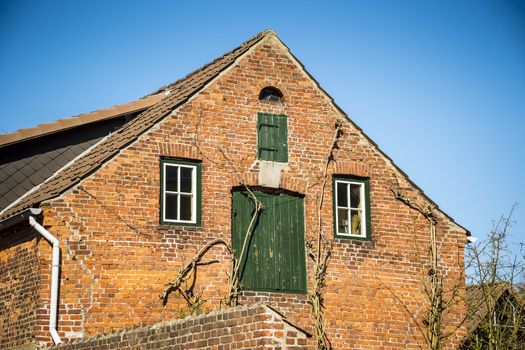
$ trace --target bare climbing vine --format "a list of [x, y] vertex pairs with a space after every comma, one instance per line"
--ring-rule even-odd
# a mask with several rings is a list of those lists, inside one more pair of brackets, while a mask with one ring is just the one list
[[163, 301], [163, 305], [167, 305], [168, 297], [172, 291], [178, 291], [186, 302], [192, 314], [198, 312], [204, 302], [200, 296], [195, 294], [194, 289], [197, 276], [197, 270], [198, 266], [208, 265], [220, 262], [216, 259], [207, 261], [202, 261], [204, 256], [213, 246], [224, 245], [230, 254], [232, 253], [232, 248], [227, 242], [219, 238], [213, 240], [202, 247], [196, 254], [187, 264], [180, 268], [176, 277], [174, 280], [166, 284], [166, 287], [160, 297]]
[[[453, 331], [446, 332], [444, 329], [444, 317], [449, 309], [455, 305], [460, 301], [460, 284], [454, 285], [450, 291], [444, 290], [443, 283], [443, 277], [439, 270], [439, 258], [436, 235], [437, 218], [436, 213], [436, 207], [433, 205], [422, 205], [405, 195], [398, 189], [391, 189], [396, 199], [404, 204], [411, 209], [416, 211], [426, 219], [429, 224], [429, 241], [428, 250], [429, 264], [426, 277], [424, 283], [424, 288], [428, 301], [426, 312], [423, 321], [423, 325], [420, 325], [415, 315], [413, 315], [403, 301], [389, 288], [388, 289], [402, 305], [412, 318], [425, 341], [428, 349], [433, 350], [441, 350], [443, 341], [452, 335], [464, 323], [464, 319], [455, 327]], [[449, 295], [446, 299], [444, 295]]]
[[399, 191], [392, 190], [396, 199], [400, 201], [407, 206], [421, 214], [429, 223], [430, 236], [429, 241], [429, 258], [430, 262], [428, 270], [428, 284], [425, 289], [428, 295], [429, 300], [428, 307], [424, 322], [426, 326], [425, 339], [429, 349], [437, 350], [441, 348], [442, 332], [441, 326], [444, 307], [443, 298], [443, 287], [442, 278], [438, 271], [438, 259], [436, 239], [436, 226], [437, 220], [434, 211], [436, 207], [430, 206], [424, 207], [403, 194]]
[[[321, 189], [317, 209], [317, 239], [306, 241], [307, 255], [313, 261], [315, 266], [313, 288], [308, 294], [314, 326], [317, 345], [317, 350], [328, 350], [332, 348], [326, 333], [326, 326], [323, 315], [324, 303], [324, 289], [326, 285], [326, 279], [328, 263], [332, 253], [333, 247], [332, 241], [325, 239], [323, 232], [322, 209], [324, 204], [326, 187], [329, 177], [328, 171], [334, 159], [334, 151], [339, 148], [338, 143], [343, 133], [341, 120], [337, 120], [334, 124], [335, 130], [326, 158], [320, 179]], [[177, 277], [166, 285], [166, 289], [161, 296], [165, 305], [170, 291], [178, 290], [186, 301], [190, 310], [198, 310], [203, 301], [192, 293], [193, 288], [187, 289], [181, 286], [191, 278], [191, 287], [195, 284], [197, 266], [218, 262], [214, 260], [204, 262], [200, 261], [209, 249], [215, 245], [221, 244], [226, 246], [231, 258], [231, 271], [228, 277], [228, 295], [225, 301], [227, 306], [237, 306], [240, 287], [240, 275], [241, 267], [246, 258], [246, 254], [254, 229], [257, 219], [263, 209], [263, 205], [246, 185], [244, 186], [255, 206], [251, 220], [245, 236], [241, 251], [237, 259], [233, 248], [222, 239], [212, 241], [199, 250], [193, 259], [179, 270]], [[204, 153], [199, 141], [199, 128], [202, 116], [199, 114], [196, 126], [195, 144], [200, 153], [209, 161], [224, 168], [228, 169], [230, 173], [237, 174], [235, 164], [225, 153], [221, 148], [217, 148], [225, 162], [221, 162], [208, 156]]]
[[219, 238], [211, 241], [202, 247], [187, 264], [180, 268], [176, 277], [174, 280], [166, 284], [166, 287], [160, 297], [163, 302], [163, 306], [167, 304], [169, 294], [174, 291], [178, 291], [185, 300], [191, 314], [197, 314], [201, 312], [202, 306], [207, 300], [202, 299], [202, 295], [195, 293], [194, 289], [197, 277], [197, 270], [198, 266], [214, 264], [220, 262], [214, 258], [214, 260], [202, 261], [207, 252], [214, 246], [223, 245], [229, 253], [231, 262], [231, 269], [228, 278], [228, 294], [224, 301], [227, 307], [233, 307], [238, 305], [238, 300], [240, 287], [240, 271], [257, 219], [264, 207], [248, 187], [244, 186], [250, 199], [254, 202], [255, 208], [244, 238], [243, 245], [238, 259], [231, 245], [224, 240]]
[[227, 305], [232, 307], [238, 305], [238, 296], [240, 288], [240, 268], [245, 260], [244, 258], [250, 242], [254, 229], [255, 225], [260, 214], [264, 207], [262, 203], [260, 202], [249, 188], [246, 185], [245, 188], [249, 195], [249, 197], [253, 202], [255, 206], [254, 211], [245, 235], [242, 247], [238, 259], [235, 258], [235, 253], [232, 249], [232, 258], [233, 262], [232, 267], [232, 271], [229, 277], [229, 291]]
[[225, 246], [229, 254], [231, 262], [231, 267], [228, 276], [228, 293], [224, 300], [224, 304], [228, 307], [233, 307], [238, 305], [239, 292], [241, 287], [240, 278], [241, 266], [245, 260], [245, 256], [251, 239], [258, 216], [263, 209], [263, 205], [256, 197], [246, 184], [244, 184], [238, 175], [240, 173], [235, 163], [226, 153], [221, 147], [216, 147], [224, 160], [219, 161], [213, 157], [207, 155], [200, 143], [199, 132], [203, 112], [201, 110], [196, 119], [194, 143], [200, 154], [207, 160], [225, 170], [236, 177], [239, 182], [245, 189], [255, 206], [249, 226], [246, 232], [242, 248], [238, 258], [236, 257], [236, 253], [232, 246], [222, 239], [215, 239], [203, 246], [190, 261], [180, 269], [175, 279], [167, 284], [165, 290], [160, 296], [165, 306], [167, 302], [169, 294], [173, 291], [178, 291], [182, 296], [186, 302], [191, 314], [200, 312], [201, 307], [205, 302], [200, 295], [194, 294], [194, 288], [197, 276], [197, 267], [201, 265], [206, 265], [217, 263], [217, 259], [204, 262], [201, 261], [206, 253], [213, 247], [219, 245]]
[[326, 284], [327, 265], [333, 249], [332, 242], [327, 240], [323, 234], [322, 210], [326, 185], [328, 178], [328, 170], [330, 165], [334, 160], [334, 150], [338, 149], [338, 141], [343, 134], [341, 121], [337, 120], [335, 124], [335, 129], [332, 141], [325, 163], [321, 180], [321, 192], [317, 208], [317, 217], [318, 221], [317, 230], [317, 241], [306, 241], [306, 247], [308, 252], [308, 256], [312, 259], [315, 265], [313, 286], [313, 290], [308, 294], [313, 320], [317, 345], [317, 350], [327, 350], [331, 349], [331, 344], [326, 334], [326, 327], [323, 314], [324, 304], [324, 288]]

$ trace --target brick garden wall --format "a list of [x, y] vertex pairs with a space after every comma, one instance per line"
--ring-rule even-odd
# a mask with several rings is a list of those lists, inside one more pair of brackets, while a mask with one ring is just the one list
[[[325, 238], [333, 242], [334, 250], [329, 263], [325, 298], [327, 331], [334, 349], [367, 349], [390, 348], [417, 349], [422, 339], [405, 308], [418, 318], [423, 316], [425, 297], [421, 282], [427, 267], [428, 226], [425, 220], [394, 198], [391, 188], [398, 187], [418, 201], [428, 204], [425, 198], [353, 124], [344, 118], [312, 80], [300, 69], [277, 41], [271, 38], [263, 41], [194, 98], [144, 135], [67, 194], [44, 205], [44, 226], [60, 240], [63, 248], [60, 304], [59, 334], [66, 339], [90, 336], [141, 324], [151, 324], [170, 319], [177, 313], [185, 314], [185, 303], [177, 293], [172, 294], [167, 305], [163, 307], [159, 298], [165, 284], [175, 277], [182, 264], [190, 259], [201, 246], [215, 238], [231, 239], [231, 190], [242, 183], [257, 185], [258, 174], [256, 125], [258, 111], [288, 115], [288, 137], [289, 163], [283, 173], [280, 188], [304, 194], [306, 240], [316, 239], [320, 190], [320, 179], [334, 132], [334, 122], [343, 118], [343, 134], [328, 173], [367, 176], [370, 180], [372, 242], [333, 238], [332, 184], [327, 185], [321, 214]], [[166, 226], [159, 224], [160, 157], [180, 157], [202, 161], [202, 223], [200, 227]], [[442, 271], [446, 277], [445, 289], [463, 281], [463, 251], [466, 232], [440, 213], [437, 231]], [[225, 296], [229, 261], [226, 250], [219, 247], [211, 250], [206, 258], [219, 260], [217, 264], [200, 267], [195, 291], [205, 300], [204, 310], [218, 309]], [[242, 303], [262, 302], [274, 306], [296, 325], [311, 330], [311, 316], [306, 294], [245, 292], [241, 298]], [[257, 100], [259, 91], [269, 85], [278, 87], [284, 94], [284, 104]], [[445, 319], [450, 330], [463, 318], [464, 306], [460, 304]], [[48, 284], [42, 284], [40, 309], [45, 311], [49, 293]], [[43, 317], [36, 338], [49, 343], [49, 335], [44, 329], [46, 321]], [[462, 326], [456, 336], [449, 339], [445, 349], [453, 349], [464, 331]], [[314, 264], [307, 259], [308, 286], [311, 286]], [[42, 265], [49, 266], [50, 250], [42, 253]]]
[[263, 305], [254, 305], [218, 311], [205, 315], [160, 323], [152, 326], [146, 326], [73, 341], [49, 348], [55, 350], [76, 350], [91, 349], [95, 350], [128, 349], [188, 349], [219, 350], [252, 349], [256, 350], [269, 349], [297, 350], [306, 348], [306, 334], [285, 321], [278, 313]]

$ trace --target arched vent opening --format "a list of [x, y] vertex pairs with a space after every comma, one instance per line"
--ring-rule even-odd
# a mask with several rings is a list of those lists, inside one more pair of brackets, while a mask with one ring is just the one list
[[282, 92], [278, 89], [270, 86], [271, 87], [266, 87], [262, 89], [259, 95], [259, 100], [261, 101], [282, 102], [283, 98], [283, 96]]

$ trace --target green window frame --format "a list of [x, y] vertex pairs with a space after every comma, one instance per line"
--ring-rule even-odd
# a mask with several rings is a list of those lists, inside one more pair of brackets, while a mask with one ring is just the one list
[[160, 224], [169, 225], [199, 226], [201, 222], [201, 162], [197, 161], [182, 159], [161, 159], [160, 164], [161, 173], [160, 180]]
[[332, 186], [333, 194], [334, 224], [334, 234], [336, 238], [342, 238], [369, 241], [371, 240], [371, 231], [370, 190], [369, 179], [347, 175], [337, 175], [333, 177], [333, 182]]
[[280, 162], [284, 163], [288, 162], [288, 150], [287, 115], [280, 115], [264, 113], [258, 113], [257, 126], [258, 150], [258, 159], [268, 161]]

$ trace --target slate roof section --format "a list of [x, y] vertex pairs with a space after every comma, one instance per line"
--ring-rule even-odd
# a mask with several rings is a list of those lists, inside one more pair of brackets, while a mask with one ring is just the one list
[[165, 96], [161, 93], [157, 93], [129, 103], [117, 105], [110, 108], [103, 109], [88, 113], [81, 114], [73, 117], [60, 119], [53, 122], [41, 124], [31, 128], [20, 129], [14, 132], [4, 134], [0, 134], [0, 147], [2, 147], [34, 138], [66, 130], [72, 128], [90, 123], [97, 122], [138, 111], [147, 109], [159, 101]]
[[0, 135], [0, 209], [1, 211], [33, 188], [39, 185], [68, 163], [109, 134], [113, 132], [135, 117], [142, 111], [157, 102], [166, 95], [158, 94], [143, 99], [101, 110], [65, 119], [61, 119], [57, 122], [42, 124], [33, 128], [19, 130], [18, 132]]
[[33, 188], [17, 201], [12, 203], [0, 213], [0, 221], [8, 218], [30, 207], [37, 205], [41, 202], [58, 196], [98, 169], [103, 163], [115, 155], [124, 147], [130, 144], [139, 136], [165, 117], [175, 108], [183, 104], [192, 96], [201, 90], [205, 85], [230, 66], [241, 56], [252, 47], [273, 31], [267, 30], [258, 34], [235, 49], [227, 53], [181, 79], [157, 91], [152, 95], [156, 95], [163, 91], [169, 90], [169, 94], [161, 100], [140, 114], [117, 131], [103, 139], [79, 157], [59, 171], [43, 183]]
[[0, 165], [0, 210], [5, 208], [11, 203], [15, 201], [34, 187], [40, 184], [69, 162], [93, 145], [99, 141], [102, 137], [94, 138], [77, 144], [67, 145], [40, 153], [30, 155], [14, 161]]

